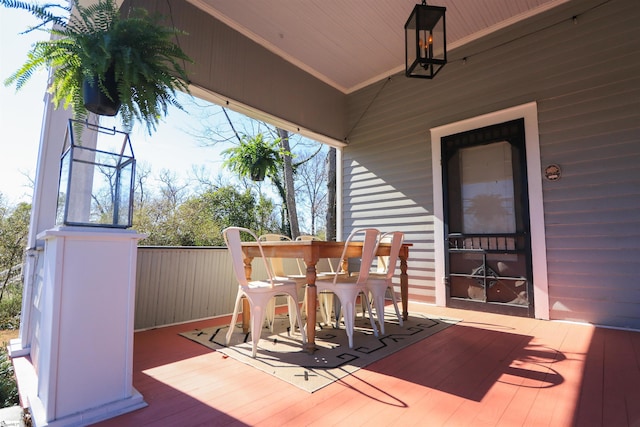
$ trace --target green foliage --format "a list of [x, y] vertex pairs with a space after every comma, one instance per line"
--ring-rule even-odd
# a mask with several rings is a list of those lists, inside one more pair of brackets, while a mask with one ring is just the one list
[[6, 285], [12, 277], [8, 270], [22, 262], [27, 242], [31, 205], [26, 203], [20, 203], [14, 208], [10, 208], [3, 203], [0, 198], [0, 272], [8, 272], [5, 274], [0, 274], [0, 300], [1, 302], [5, 291]]
[[13, 406], [19, 404], [19, 400], [17, 384], [15, 378], [13, 366], [11, 360], [9, 359], [5, 345], [2, 345], [0, 349], [0, 407], [4, 408]]
[[282, 157], [285, 153], [280, 148], [280, 138], [270, 142], [264, 139], [264, 135], [260, 133], [253, 137], [243, 136], [239, 145], [233, 147], [225, 150], [221, 153], [227, 158], [222, 165], [241, 177], [246, 177], [255, 181], [259, 181], [263, 180], [265, 176], [270, 177], [274, 177], [278, 174], [283, 162]]
[[[30, 214], [30, 204], [22, 203], [12, 208], [6, 204], [0, 192], [0, 271], [8, 272], [11, 268], [21, 263], [26, 246]], [[8, 274], [0, 274], [0, 330], [15, 330], [19, 329], [22, 297], [22, 285], [20, 281], [13, 283], [8, 282], [13, 277]], [[18, 392], [12, 364], [8, 357], [6, 350], [6, 343], [0, 343], [0, 407], [7, 407], [19, 404]]]
[[180, 205], [173, 206], [164, 199], [152, 203], [148, 203], [142, 208], [134, 212], [134, 227], [137, 231], [149, 235], [139, 243], [145, 245], [168, 246], [223, 246], [222, 230], [228, 226], [235, 225], [250, 228], [260, 233], [272, 230], [275, 225], [272, 214], [274, 207], [272, 202], [262, 197], [256, 198], [250, 190], [240, 191], [231, 185], [217, 188], [212, 188], [199, 195], [193, 196]]
[[[79, 4], [79, 0], [73, 0], [73, 7], [78, 12], [69, 16], [70, 9], [50, 4], [41, 5], [12, 0], [0, 0], [0, 4], [6, 7], [26, 10], [42, 21], [36, 28], [47, 30], [54, 37], [50, 40], [35, 43], [28, 53], [26, 63], [5, 81], [6, 85], [15, 83], [17, 89], [21, 88], [37, 70], [53, 66], [53, 77], [49, 88], [56, 108], [62, 103], [64, 107], [72, 106], [75, 118], [83, 121], [88, 115], [83, 102], [82, 86], [85, 79], [91, 83], [97, 76], [98, 86], [106, 94], [105, 85], [107, 70], [114, 69], [119, 99], [122, 103], [120, 114], [125, 128], [130, 130], [135, 119], [145, 124], [150, 135], [156, 128], [160, 117], [165, 116], [170, 105], [183, 109], [175, 98], [176, 90], [188, 92], [187, 75], [181, 64], [191, 60], [173, 40], [182, 32], [174, 28], [161, 25], [159, 17], [151, 17], [145, 9], [135, 8], [123, 16], [114, 0], [102, 0], [86, 7]], [[54, 8], [64, 9], [62, 17], [52, 12]]]
[[205, 216], [210, 217], [219, 225], [221, 230], [230, 226], [238, 226], [252, 229], [260, 233], [268, 229], [272, 226], [271, 217], [274, 207], [272, 202], [261, 196], [257, 199], [248, 188], [243, 192], [238, 191], [235, 187], [229, 186], [218, 188], [212, 191], [205, 192], [200, 198], [199, 212], [205, 212]]
[[18, 330], [20, 326], [20, 319], [22, 300], [22, 283], [10, 285], [7, 285], [5, 289], [3, 289], [4, 295], [0, 303], [0, 330]]
[[[6, 350], [6, 342], [0, 344], [0, 408], [13, 406], [19, 404], [18, 390], [13, 367]], [[9, 289], [0, 303], [0, 330], [17, 330], [20, 325], [20, 318], [22, 294], [22, 284], [9, 286]]]
[[143, 245], [166, 246], [175, 246], [180, 245], [179, 240], [176, 236], [177, 226], [175, 223], [174, 213], [177, 206], [168, 203], [166, 199], [157, 199], [148, 203], [143, 207], [134, 209], [133, 220], [133, 228], [140, 233], [147, 234], [148, 237], [139, 242]]

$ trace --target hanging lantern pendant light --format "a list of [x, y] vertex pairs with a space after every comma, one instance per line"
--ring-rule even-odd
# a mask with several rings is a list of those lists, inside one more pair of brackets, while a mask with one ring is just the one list
[[405, 25], [406, 76], [432, 79], [447, 62], [446, 49], [445, 7], [427, 5], [425, 0], [415, 6]]

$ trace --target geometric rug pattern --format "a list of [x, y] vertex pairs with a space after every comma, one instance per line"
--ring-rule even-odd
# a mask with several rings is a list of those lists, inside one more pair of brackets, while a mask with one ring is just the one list
[[404, 321], [403, 328], [399, 326], [394, 312], [385, 313], [385, 334], [375, 338], [368, 318], [357, 316], [354, 333], [354, 349], [349, 349], [346, 333], [343, 324], [341, 329], [337, 329], [330, 325], [316, 325], [316, 350], [312, 355], [304, 351], [299, 331], [291, 332], [289, 328], [289, 321], [287, 315], [277, 315], [272, 333], [267, 327], [263, 328], [256, 358], [251, 357], [251, 335], [242, 333], [241, 324], [236, 324], [229, 347], [224, 345], [228, 325], [187, 331], [180, 333], [180, 335], [289, 383], [303, 390], [312, 393], [370, 364], [438, 332], [460, 321], [459, 320], [433, 317], [423, 314], [409, 314], [408, 320]]

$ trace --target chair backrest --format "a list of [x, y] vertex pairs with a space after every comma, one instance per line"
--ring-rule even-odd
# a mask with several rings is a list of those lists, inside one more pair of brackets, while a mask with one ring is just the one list
[[273, 286], [273, 279], [274, 275], [264, 254], [264, 252], [259, 240], [255, 233], [246, 228], [238, 227], [229, 227], [223, 230], [223, 237], [232, 259], [234, 273], [238, 282], [242, 286], [248, 286], [248, 281], [246, 277], [244, 261], [245, 257], [244, 253], [242, 250], [242, 243], [240, 233], [243, 232], [249, 234], [257, 242], [258, 246], [271, 286]]
[[[363, 243], [362, 250], [362, 254], [360, 260], [360, 267], [357, 282], [359, 284], [365, 282], [368, 278], [371, 266], [376, 250], [378, 242], [379, 230], [372, 228], [355, 229], [348, 237], [345, 242], [344, 248], [340, 260], [340, 265], [344, 265], [347, 260], [347, 254], [350, 243], [357, 240], [358, 241], [362, 238]], [[338, 279], [338, 274], [334, 278], [334, 284]]]
[[380, 258], [384, 258], [382, 261], [385, 269], [381, 271], [380, 269], [380, 265], [378, 265], [378, 271], [385, 274], [386, 279], [391, 279], [395, 273], [395, 270], [400, 250], [404, 240], [404, 233], [397, 231], [390, 232], [386, 232], [380, 236], [379, 243], [391, 243], [390, 254], [388, 257], [378, 257], [379, 262], [380, 264]]
[[[323, 240], [317, 237], [318, 236], [310, 235], [300, 235], [295, 238], [295, 241], [321, 241]], [[306, 267], [304, 261], [301, 259], [297, 258], [296, 260], [298, 267], [299, 273], [300, 275], [304, 275], [306, 271]], [[334, 271], [333, 267], [331, 264], [330, 260], [328, 260], [329, 266], [331, 270], [332, 274]]]
[[311, 235], [298, 235], [295, 240], [298, 241], [320, 241], [321, 239], [315, 236]]
[[293, 240], [289, 237], [285, 235], [268, 233], [269, 234], [264, 234], [259, 236], [258, 239], [260, 241], [289, 241]]
[[[389, 260], [389, 256], [377, 256], [377, 260], [376, 271], [377, 274], [386, 274], [388, 270]], [[387, 232], [380, 235], [380, 240], [379, 238], [378, 244], [383, 243], [391, 243], [393, 236], [391, 232]]]
[[[285, 277], [286, 275], [283, 260], [280, 258], [269, 258], [273, 274], [276, 276]], [[258, 236], [258, 241], [291, 241], [292, 239], [285, 235], [279, 234], [269, 233]]]

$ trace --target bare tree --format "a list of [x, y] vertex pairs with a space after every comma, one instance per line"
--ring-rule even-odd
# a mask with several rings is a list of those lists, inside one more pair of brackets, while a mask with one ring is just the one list
[[148, 194], [146, 192], [146, 184], [151, 175], [151, 165], [147, 162], [136, 162], [136, 170], [134, 184], [134, 192], [135, 198], [134, 205], [140, 208], [144, 207], [145, 204], [148, 198]]
[[336, 200], [336, 148], [330, 147], [327, 159], [327, 200], [326, 223], [326, 241], [335, 241], [337, 237], [337, 223]]
[[176, 207], [182, 203], [186, 194], [187, 184], [179, 183], [178, 179], [175, 173], [165, 169], [163, 169], [160, 173], [158, 180], [162, 183], [160, 190], [162, 198], [171, 206]]
[[[192, 165], [190, 171], [187, 175], [189, 184], [193, 194], [201, 194], [207, 191], [227, 186], [229, 185], [229, 178], [220, 171], [213, 170], [205, 165]], [[242, 186], [246, 188], [248, 186], [244, 185]]]
[[[267, 174], [282, 200], [283, 214], [282, 230], [295, 238], [300, 234], [300, 228], [296, 204], [295, 175], [297, 167], [308, 160], [307, 158], [294, 162], [295, 155], [293, 153], [295, 146], [305, 146], [305, 144], [319, 146], [317, 142], [305, 139], [297, 135], [291, 135], [287, 130], [271, 127], [263, 122], [246, 117], [220, 106], [207, 105], [197, 108], [203, 116], [201, 129], [194, 131], [193, 135], [201, 140], [206, 144], [230, 144], [240, 147], [246, 141], [268, 132], [280, 143], [282, 160], [281, 167], [278, 173]], [[243, 173], [238, 174], [240, 179], [246, 179]], [[236, 159], [230, 163], [241, 164]], [[228, 153], [234, 149], [227, 149]]]
[[327, 180], [326, 157], [323, 152], [309, 158], [309, 160], [299, 165], [296, 171], [298, 185], [296, 189], [299, 197], [300, 205], [304, 207], [304, 211], [309, 213], [310, 234], [317, 235], [319, 230], [323, 227], [326, 218], [327, 204]]
[[283, 155], [283, 170], [285, 190], [285, 200], [290, 227], [291, 237], [295, 239], [300, 233], [296, 204], [293, 169], [289, 139], [289, 133], [283, 129], [277, 128], [277, 132], [280, 139]]

